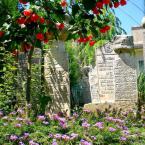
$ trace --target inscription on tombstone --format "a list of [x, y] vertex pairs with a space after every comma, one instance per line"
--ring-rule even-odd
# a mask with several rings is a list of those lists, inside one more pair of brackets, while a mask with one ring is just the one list
[[114, 63], [115, 59], [113, 51], [111, 47], [109, 46], [111, 45], [105, 45], [102, 49], [102, 54], [97, 55], [97, 66], [98, 76], [99, 94], [101, 103], [106, 102], [110, 102], [114, 101], [114, 93], [115, 89], [114, 91], [115, 86], [114, 79]]
[[[135, 64], [133, 63], [135, 63], [132, 57], [133, 56], [123, 54], [121, 57], [122, 58], [118, 57], [117, 58], [115, 64], [115, 98], [117, 101], [121, 100], [119, 101], [130, 100], [135, 100], [137, 96], [137, 92], [136, 75]], [[125, 63], [125, 60], [127, 60], [127, 63]]]

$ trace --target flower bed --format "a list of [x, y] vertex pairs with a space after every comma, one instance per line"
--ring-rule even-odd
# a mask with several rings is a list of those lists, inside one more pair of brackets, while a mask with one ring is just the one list
[[95, 114], [88, 110], [84, 110], [78, 113], [74, 112], [72, 116], [68, 117], [61, 113], [50, 115], [48, 112], [45, 116], [39, 115], [35, 120], [26, 119], [25, 113], [22, 109], [18, 109], [16, 112], [12, 112], [6, 116], [3, 112], [0, 112], [0, 144], [5, 145], [64, 145], [106, 145], [110, 144], [115, 145], [125, 144], [127, 145], [131, 144], [138, 145], [145, 145], [145, 118], [137, 122], [134, 115], [133, 111], [123, 112], [100, 112], [98, 109]]

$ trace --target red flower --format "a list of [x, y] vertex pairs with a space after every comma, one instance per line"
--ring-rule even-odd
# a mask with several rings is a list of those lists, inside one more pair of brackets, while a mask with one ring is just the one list
[[126, 0], [121, 0], [120, 3], [121, 6], [123, 6], [127, 4]]
[[93, 36], [91, 35], [89, 35], [88, 38], [89, 41], [92, 40]]
[[32, 10], [28, 9], [30, 10], [24, 10], [23, 12], [24, 16], [30, 16], [32, 14]]
[[106, 25], [105, 27], [101, 28], [100, 27], [100, 32], [103, 33], [105, 33], [110, 30], [110, 26]]
[[44, 39], [44, 43], [48, 43], [48, 39]]
[[25, 0], [19, 0], [19, 2], [23, 4], [27, 4], [28, 2]]
[[110, 26], [106, 25], [108, 26], [106, 26], [103, 28], [107, 31], [110, 30]]
[[17, 23], [20, 24], [24, 24], [26, 20], [24, 17], [21, 17], [17, 19]]
[[60, 4], [61, 4], [62, 7], [66, 7], [67, 5], [67, 4], [66, 0], [62, 0]]
[[34, 13], [34, 14], [31, 15], [31, 21], [33, 22], [37, 22], [39, 18], [39, 16], [38, 15]]
[[64, 29], [64, 24], [62, 23], [56, 23], [56, 28], [60, 30]]
[[103, 27], [102, 29], [101, 27], [99, 31], [102, 33], [106, 33], [106, 29]]
[[88, 36], [87, 38], [83, 38], [83, 42], [85, 43], [89, 41]]
[[97, 8], [96, 7], [92, 9], [93, 13], [97, 15], [99, 14], [99, 12]]
[[45, 23], [45, 20], [42, 16], [40, 19], [40, 23], [43, 24]]
[[84, 40], [84, 38], [79, 38], [77, 41], [80, 43], [82, 43]]
[[103, 3], [107, 5], [108, 4], [110, 4], [110, 0], [103, 0]]
[[103, 7], [103, 3], [101, 2], [97, 2], [96, 5], [97, 8], [102, 9]]
[[90, 46], [94, 46], [94, 45], [96, 42], [97, 41], [91, 40], [89, 43]]
[[88, 37], [82, 38], [82, 37], [77, 40], [79, 43], [83, 43], [81, 42], [85, 43], [89, 41], [91, 39]]
[[40, 41], [44, 40], [44, 35], [41, 33], [37, 33], [36, 35], [36, 39], [40, 40]]
[[0, 38], [3, 37], [4, 33], [4, 31], [0, 31]]
[[102, 33], [105, 33], [110, 30], [110, 26], [106, 25], [108, 26], [106, 26], [100, 29], [101, 34]]
[[115, 8], [119, 7], [120, 3], [119, 5], [119, 2], [114, 2], [114, 6]]

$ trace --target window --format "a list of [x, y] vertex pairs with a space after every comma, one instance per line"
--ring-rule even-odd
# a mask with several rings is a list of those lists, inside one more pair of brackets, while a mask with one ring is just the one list
[[139, 71], [142, 72], [144, 71], [144, 61], [143, 60], [139, 60]]

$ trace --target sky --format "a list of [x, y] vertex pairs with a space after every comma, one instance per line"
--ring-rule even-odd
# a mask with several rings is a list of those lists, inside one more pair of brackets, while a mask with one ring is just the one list
[[122, 29], [123, 27], [126, 31], [128, 35], [129, 35], [133, 34], [131, 32], [131, 27], [139, 26], [141, 25], [141, 21], [144, 15], [144, 11], [145, 7], [144, 4], [144, 0], [128, 0], [127, 3], [127, 5], [122, 7], [120, 6], [119, 8], [115, 9], [116, 16], [119, 18], [122, 23]]

